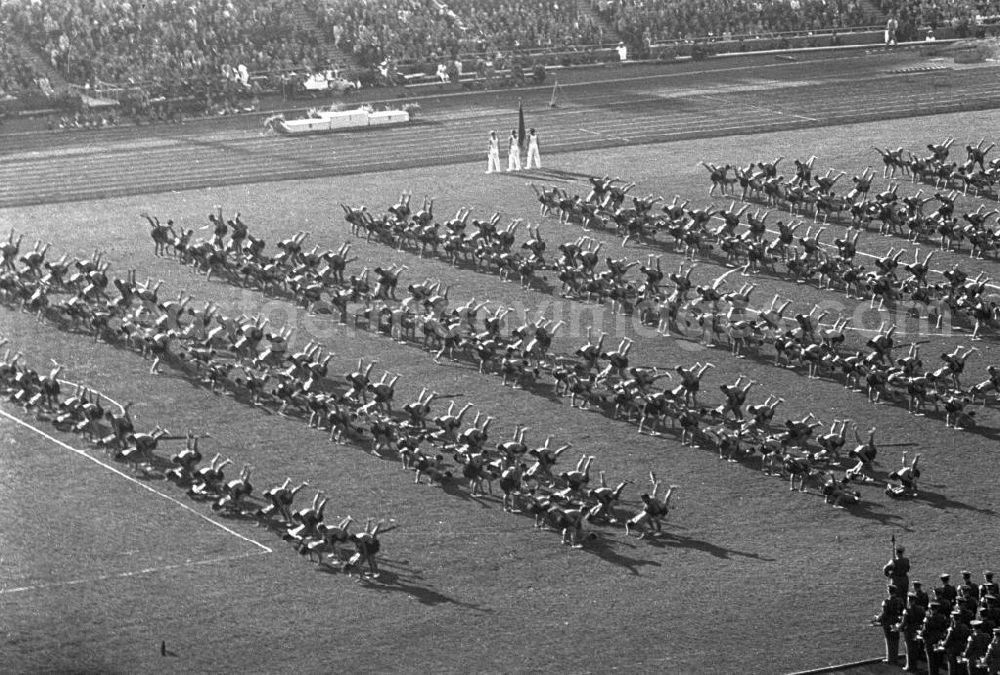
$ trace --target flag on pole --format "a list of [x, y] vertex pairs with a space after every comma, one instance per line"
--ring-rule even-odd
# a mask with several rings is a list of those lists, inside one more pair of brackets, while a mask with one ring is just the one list
[[525, 143], [526, 135], [523, 106], [523, 101], [519, 98], [519, 110], [518, 133], [518, 146], [523, 149]]
[[549, 106], [553, 108], [557, 107], [559, 87], [557, 78], [554, 82], [554, 84], [550, 99]]

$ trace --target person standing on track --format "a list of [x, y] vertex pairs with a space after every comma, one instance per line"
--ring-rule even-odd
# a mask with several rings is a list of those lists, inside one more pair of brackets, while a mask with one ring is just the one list
[[534, 162], [534, 168], [541, 168], [540, 156], [539, 151], [537, 134], [535, 128], [530, 128], [528, 134], [528, 144], [526, 162], [526, 169], [531, 169]]
[[508, 141], [508, 165], [507, 170], [508, 172], [521, 170], [520, 147], [517, 130], [513, 129], [510, 134]]
[[885, 44], [886, 48], [897, 46], [897, 38], [896, 36], [898, 28], [898, 20], [894, 12], [890, 16], [887, 22], [885, 32]]
[[500, 172], [501, 170], [500, 166], [499, 143], [496, 130], [492, 130], [489, 137], [488, 156], [488, 166], [486, 173]]

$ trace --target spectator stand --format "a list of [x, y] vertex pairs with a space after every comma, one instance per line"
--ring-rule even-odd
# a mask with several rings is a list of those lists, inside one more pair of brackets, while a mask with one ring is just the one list
[[[55, 0], [45, 3], [15, 0], [0, 7], [3, 22], [72, 82], [82, 85], [106, 81], [142, 87], [153, 98], [163, 97], [195, 115], [200, 107], [212, 115], [248, 109], [253, 96], [280, 91], [285, 99], [309, 92], [348, 92], [354, 87], [393, 86], [436, 80], [488, 87], [541, 83], [538, 68], [614, 61], [619, 38], [624, 38], [630, 59], [681, 57], [733, 51], [836, 44], [844, 31], [861, 24], [860, 0], [770, 0], [760, 3], [708, 0], [670, 5], [632, 0], [588, 3], [536, 0], [386, 0], [378, 4], [339, 0], [234, 0], [223, 5], [212, 0], [196, 0], [185, 6], [160, 0], [145, 4], [95, 4], [82, 0]], [[337, 67], [346, 54], [357, 61], [357, 69]], [[341, 75], [319, 77], [331, 70]]]
[[[460, 83], [472, 89], [544, 83], [542, 68], [615, 62], [620, 38], [630, 60], [669, 59], [735, 52], [880, 42], [885, 12], [900, 12], [902, 39], [925, 24], [938, 37], [989, 32], [998, 7], [961, 4], [941, 8], [925, 2], [915, 8], [896, 0], [883, 0], [878, 8], [869, 0], [698, 0], [669, 4], [651, 0], [593, 0], [589, 3], [542, 0], [394, 0], [363, 4], [350, 0], [233, 0], [224, 4], [209, 0], [194, 0], [184, 5], [168, 2], [97, 4], [84, 0], [54, 0], [45, 3], [13, 0], [0, 6], [5, 31], [16, 34], [65, 77], [81, 86], [110, 82], [143, 88], [153, 100], [161, 97], [190, 114], [222, 114], [254, 108], [253, 98], [278, 91], [286, 98], [306, 94], [346, 93], [358, 87], [395, 86], [427, 82]], [[11, 51], [0, 33], [0, 88], [9, 96], [30, 97], [25, 88], [43, 98], [26, 107], [52, 108], [50, 86]], [[345, 57], [354, 59], [357, 67], [341, 67]]]
[[607, 21], [614, 26], [624, 42], [634, 49], [641, 49], [657, 43], [680, 40], [695, 41], [714, 36], [728, 38], [735, 35], [766, 36], [782, 33], [805, 33], [821, 30], [851, 31], [855, 27], [883, 23], [884, 16], [865, 17], [860, 0], [759, 0], [752, 2], [725, 0], [700, 0], [680, 3], [648, 2], [640, 0], [620, 0], [616, 2], [596, 2], [598, 13]]
[[327, 62], [316, 36], [284, 19], [286, 13], [302, 3], [298, 0], [270, 0], [266, 2], [195, 0], [190, 3], [173, 3], [160, 0], [147, 3], [91, 3], [84, 0], [54, 0], [42, 4], [16, 0], [0, 5], [0, 19], [71, 82], [92, 87], [103, 81], [140, 86], [154, 96], [174, 97], [212, 93], [212, 101], [205, 106], [220, 105], [221, 98], [231, 107], [235, 80], [243, 78], [242, 86], [247, 88], [249, 73], [296, 68], [315, 69]]

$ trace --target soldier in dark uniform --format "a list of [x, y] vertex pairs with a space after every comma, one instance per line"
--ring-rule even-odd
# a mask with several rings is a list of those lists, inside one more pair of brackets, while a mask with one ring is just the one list
[[984, 670], [978, 667], [980, 660], [984, 658], [991, 642], [990, 632], [984, 621], [978, 620], [974, 620], [970, 622], [972, 632], [967, 641], [962, 657], [965, 659], [968, 675], [982, 675]]
[[1000, 628], [994, 628], [992, 641], [989, 646], [983, 661], [984, 667], [988, 675], [998, 675], [1000, 672]]
[[989, 571], [983, 571], [985, 582], [979, 586], [979, 596], [981, 597], [989, 595], [996, 596], [1000, 596], [1000, 585], [993, 581], [993, 572]]
[[925, 616], [925, 620], [921, 633], [923, 641], [928, 668], [928, 675], [939, 675], [942, 662], [941, 655], [937, 650], [938, 645], [944, 638], [949, 628], [949, 620], [946, 605], [936, 600], [930, 603], [928, 612]]
[[964, 593], [967, 597], [972, 596], [978, 598], [978, 594], [979, 586], [971, 580], [972, 573], [966, 570], [961, 571], [962, 580], [957, 589], [960, 595]]
[[906, 660], [904, 668], [908, 672], [917, 673], [917, 664], [919, 660], [920, 647], [918, 641], [918, 633], [923, 624], [925, 616], [924, 608], [920, 605], [917, 594], [912, 592], [908, 594], [907, 605], [898, 624], [899, 634], [903, 637]]
[[909, 589], [909, 581], [908, 574], [910, 570], [910, 560], [904, 555], [905, 551], [904, 547], [900, 546], [894, 549], [893, 557], [883, 568], [884, 575], [890, 579], [890, 583], [897, 587], [901, 596], [905, 596]]
[[960, 673], [958, 659], [964, 651], [968, 639], [971, 634], [971, 630], [967, 623], [971, 618], [965, 610], [956, 609], [951, 612], [952, 624], [938, 648], [947, 663], [947, 671], [949, 675], [956, 675]]
[[959, 593], [956, 602], [956, 607], [966, 610], [971, 615], [975, 616], [980, 608], [980, 599], [959, 587]]
[[979, 613], [979, 618], [988, 624], [991, 630], [1000, 626], [1000, 603], [997, 596], [991, 594], [982, 596], [980, 600], [981, 606]]
[[941, 574], [940, 578], [942, 582], [942, 586], [935, 589], [935, 593], [936, 599], [942, 603], [947, 611], [949, 612], [953, 609], [957, 595], [957, 591], [954, 586], [950, 584], [950, 575], [946, 574]]
[[972, 581], [970, 572], [966, 571], [962, 571], [963, 582], [957, 587], [957, 605], [967, 610], [974, 615], [978, 609], [979, 599], [979, 586]]
[[874, 623], [882, 626], [886, 649], [886, 656], [883, 663], [898, 665], [899, 649], [899, 634], [897, 625], [905, 609], [903, 601], [899, 595], [897, 586], [889, 584], [887, 588], [887, 596], [882, 604], [880, 613], [874, 618]]
[[919, 605], [925, 609], [928, 609], [930, 600], [927, 592], [922, 589], [922, 583], [919, 581], [912, 581], [913, 589], [912, 593], [916, 596]]

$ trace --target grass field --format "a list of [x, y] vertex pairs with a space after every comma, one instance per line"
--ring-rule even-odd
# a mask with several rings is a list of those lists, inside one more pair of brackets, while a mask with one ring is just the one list
[[[862, 487], [863, 507], [839, 512], [747, 466], [719, 462], [711, 451], [681, 447], [675, 438], [639, 437], [634, 426], [570, 408], [567, 400], [503, 388], [463, 364], [435, 365], [427, 353], [305, 314], [285, 301], [211, 282], [153, 254], [140, 211], [199, 227], [215, 203], [236, 211], [271, 243], [302, 228], [313, 232], [309, 240], [327, 248], [350, 238], [338, 202], [385, 208], [404, 190], [434, 196], [439, 219], [469, 205], [480, 218], [495, 211], [537, 222], [537, 204], [524, 176], [484, 176], [480, 163], [317, 180], [240, 186], [1, 211], [1, 223], [54, 243], [53, 254], [87, 255], [98, 247], [118, 272], [131, 267], [165, 282], [161, 298], [186, 290], [229, 311], [259, 312], [296, 328], [295, 345], [315, 336], [336, 353], [334, 372], [348, 372], [361, 355], [402, 376], [396, 399], [404, 403], [426, 386], [497, 416], [490, 438], [507, 437], [518, 421], [529, 425], [532, 442], [549, 434], [597, 457], [594, 468], [641, 485], [650, 468], [679, 486], [665, 536], [648, 542], [625, 538], [622, 531], [604, 527], [582, 552], [560, 546], [556, 535], [534, 531], [528, 520], [503, 514], [497, 501], [412, 485], [412, 475], [356, 446], [333, 446], [298, 420], [282, 418], [192, 385], [173, 370], [154, 378], [142, 358], [0, 308], [1, 331], [37, 365], [57, 358], [71, 379], [85, 381], [118, 400], [139, 400], [139, 426], [211, 432], [206, 448], [255, 465], [259, 491], [291, 475], [331, 494], [327, 514], [394, 518], [397, 527], [383, 537], [385, 580], [365, 585], [316, 570], [265, 529], [229, 519], [223, 525], [274, 550], [271, 554], [30, 431], [2, 419], [0, 603], [4, 629], [0, 660], [4, 670], [189, 671], [206, 672], [346, 669], [350, 672], [608, 670], [737, 673], [785, 672], [878, 654], [881, 633], [865, 626], [879, 602], [890, 534], [908, 546], [916, 577], [930, 586], [940, 571], [981, 570], [998, 563], [988, 535], [997, 525], [996, 454], [1000, 415], [994, 407], [979, 414], [980, 429], [966, 433], [947, 430], [939, 417], [914, 418], [895, 406], [872, 406], [837, 383], [700, 348], [692, 341], [657, 338], [600, 308], [498, 283], [496, 278], [356, 241], [357, 265], [409, 264], [406, 281], [434, 277], [451, 284], [454, 301], [472, 296], [571, 320], [553, 351], [569, 352], [587, 340], [582, 330], [593, 319], [618, 336], [636, 337], [632, 362], [665, 366], [708, 359], [718, 366], [705, 379], [705, 399], [742, 372], [760, 381], [752, 402], [774, 393], [788, 399], [780, 415], [797, 418], [812, 410], [825, 422], [849, 416], [863, 426], [877, 423], [882, 442], [913, 443], [925, 468], [919, 499], [893, 502], [876, 487]], [[564, 154], [551, 158], [551, 168], [582, 174], [617, 175], [637, 181], [636, 194], [676, 194], [707, 204], [707, 174], [697, 161], [745, 163], [749, 160], [818, 155], [817, 167], [856, 172], [877, 158], [869, 145], [918, 148], [949, 135], [974, 142], [1000, 121], [992, 112]], [[758, 307], [779, 291], [807, 311], [814, 301], [856, 312], [842, 296], [763, 276], [754, 295]], [[630, 245], [622, 252], [612, 235], [591, 234], [630, 259], [662, 252], [665, 266], [675, 268], [681, 258], [670, 251]], [[966, 381], [977, 381], [988, 363], [998, 363], [996, 342], [986, 341], [968, 364]], [[997, 270], [998, 263], [942, 253], [931, 267]], [[968, 339], [955, 335], [926, 336], [925, 362]], [[550, 218], [541, 222], [550, 249], [580, 233]], [[858, 246], [879, 254], [901, 242], [865, 234]], [[189, 502], [168, 483], [150, 486], [213, 518], [207, 506]], [[885, 449], [878, 458], [884, 474], [899, 464], [900, 449]], [[699, 283], [717, 276], [724, 268], [708, 260], [694, 274]], [[877, 328], [878, 314], [859, 312], [859, 322]], [[559, 183], [584, 193], [585, 180]], [[634, 506], [639, 489], [631, 487], [625, 501]], [[174, 656], [160, 657], [161, 639]], [[830, 225], [826, 242], [843, 228]]]

